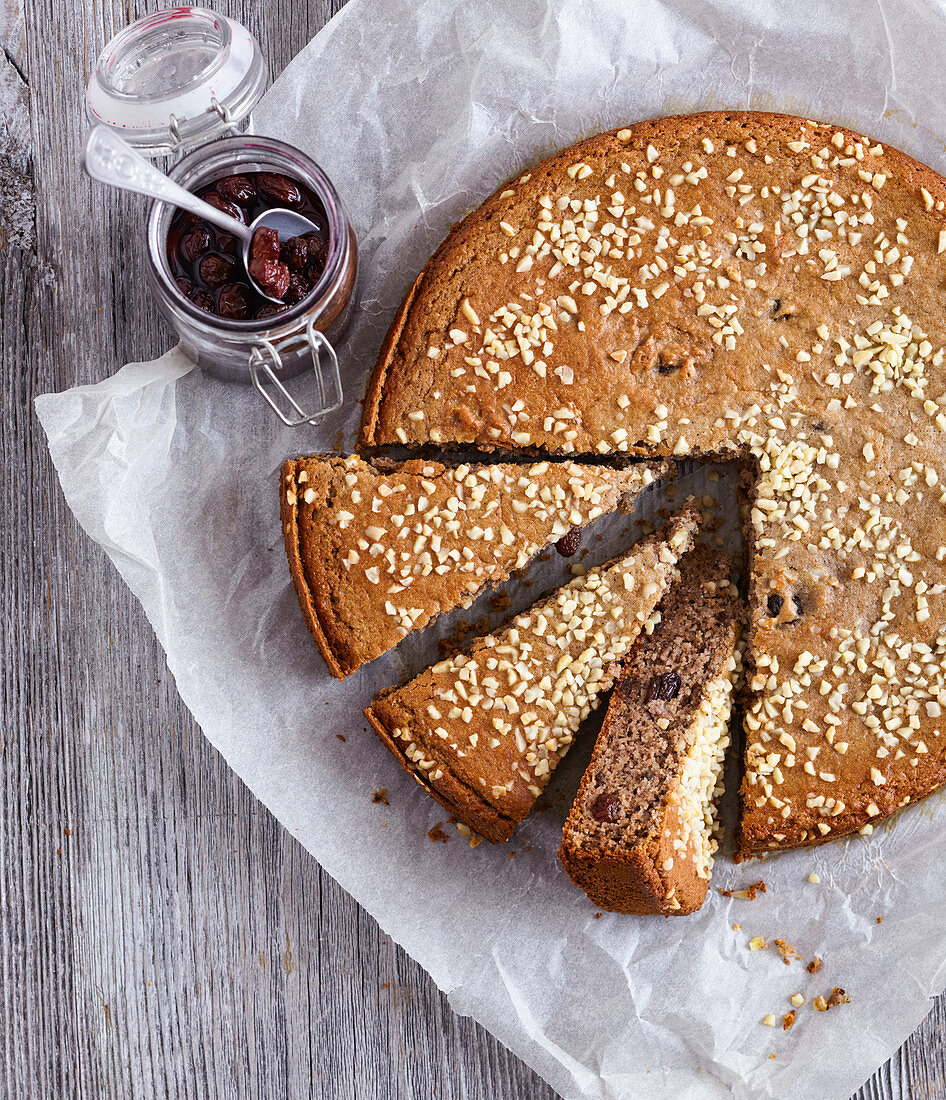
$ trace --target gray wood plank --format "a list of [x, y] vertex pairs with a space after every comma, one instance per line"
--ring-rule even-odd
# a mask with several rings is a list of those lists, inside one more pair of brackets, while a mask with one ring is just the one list
[[[34, 393], [98, 379], [130, 358], [150, 358], [171, 344], [144, 290], [140, 202], [95, 188], [77, 172], [77, 154], [84, 126], [78, 99], [97, 51], [120, 24], [160, 5], [96, 0], [0, 0], [0, 120], [12, 96], [29, 108], [28, 126], [0, 132], [0, 351], [5, 375], [0, 412], [0, 558], [3, 661], [0, 698], [0, 1096], [20, 1100], [145, 1097], [364, 1098], [368, 1100], [553, 1099], [554, 1092], [474, 1022], [456, 1017], [428, 978], [317, 865], [250, 794], [203, 738], [177, 697], [152, 631], [102, 552], [88, 542], [64, 506], [30, 405]], [[860, 1100], [946, 1097], [946, 1002], [941, 998], [921, 1028], [857, 1095]], [[215, 5], [257, 32], [274, 72], [278, 72], [341, 4], [233, 1]], [[13, 235], [6, 198], [11, 168], [28, 173], [36, 187], [35, 225], [28, 206]]]

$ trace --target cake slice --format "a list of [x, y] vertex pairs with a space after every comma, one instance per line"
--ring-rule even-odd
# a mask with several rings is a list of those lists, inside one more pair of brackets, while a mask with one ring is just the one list
[[733, 685], [739, 671], [742, 604], [729, 578], [730, 558], [700, 546], [682, 560], [680, 577], [661, 604], [661, 621], [651, 634], [639, 637], [621, 671], [596, 745], [565, 826], [559, 858], [571, 878], [599, 908], [620, 913], [652, 914], [691, 913], [703, 905], [717, 841], [712, 836], [728, 732]]
[[677, 560], [690, 548], [700, 515], [690, 506], [671, 520], [664, 530], [647, 538], [614, 562], [594, 568], [541, 600], [498, 632], [478, 639], [464, 652], [435, 664], [404, 686], [379, 695], [364, 712], [377, 733], [415, 779], [471, 829], [492, 841], [505, 841], [529, 811], [569, 747], [580, 724], [611, 685], [616, 668], [631, 647], [670, 584]]
[[447, 466], [433, 461], [413, 460], [379, 469], [358, 457], [315, 455], [285, 461], [280, 477], [282, 523], [293, 583], [308, 626], [332, 674], [341, 679], [396, 645], [406, 635], [454, 608], [469, 606], [485, 586], [503, 581], [541, 550], [631, 499], [666, 470], [666, 463], [640, 464], [622, 469], [565, 462]]

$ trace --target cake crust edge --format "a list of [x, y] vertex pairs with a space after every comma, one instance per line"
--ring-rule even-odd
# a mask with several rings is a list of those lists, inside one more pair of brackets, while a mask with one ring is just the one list
[[297, 459], [287, 459], [281, 466], [279, 478], [280, 508], [284, 542], [294, 589], [307, 626], [332, 676], [341, 681], [356, 670], [344, 663], [333, 645], [320, 615], [319, 603], [307, 580], [301, 554], [298, 518], [298, 501], [290, 502], [286, 486], [287, 477], [292, 477], [294, 483], [297, 470]]
[[364, 709], [364, 715], [380, 739], [400, 764], [425, 792], [447, 810], [455, 814], [474, 831], [493, 843], [509, 840], [518, 823], [500, 814], [496, 808], [479, 796], [476, 792], [459, 781], [449, 769], [444, 769], [437, 788], [426, 782], [418, 770], [414, 768], [381, 715], [375, 709], [379, 699]]

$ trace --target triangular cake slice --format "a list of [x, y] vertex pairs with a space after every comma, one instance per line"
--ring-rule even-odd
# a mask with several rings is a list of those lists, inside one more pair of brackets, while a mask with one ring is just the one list
[[566, 462], [449, 466], [427, 460], [410, 460], [381, 470], [356, 456], [313, 455], [285, 461], [280, 478], [282, 525], [294, 586], [307, 623], [333, 675], [342, 679], [399, 643], [404, 636], [454, 608], [468, 606], [485, 586], [501, 582], [542, 550], [638, 494], [664, 471], [667, 464], [640, 464], [622, 469]]
[[404, 686], [379, 695], [364, 712], [380, 737], [421, 785], [471, 829], [492, 841], [505, 841], [529, 811], [569, 747], [580, 724], [610, 686], [617, 667], [639, 635], [672, 580], [677, 560], [690, 548], [700, 515], [690, 506], [671, 520], [665, 529], [645, 539], [616, 561], [597, 567], [552, 593], [498, 632], [476, 640], [463, 652], [432, 666]]
[[700, 907], [706, 895], [716, 844], [713, 834], [716, 799], [720, 793], [734, 683], [741, 665], [739, 647], [743, 606], [729, 577], [730, 557], [699, 546], [681, 561], [680, 576], [660, 606], [660, 622], [650, 634], [641, 634], [621, 670], [595, 749], [566, 822], [559, 857], [570, 878], [586, 892], [595, 905], [609, 911], [640, 914], [691, 913]]

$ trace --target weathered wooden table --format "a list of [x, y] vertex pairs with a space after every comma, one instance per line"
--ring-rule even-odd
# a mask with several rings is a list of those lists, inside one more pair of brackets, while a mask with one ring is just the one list
[[[34, 394], [97, 380], [129, 359], [150, 359], [172, 344], [145, 291], [140, 236], [143, 202], [92, 186], [78, 171], [84, 84], [98, 51], [121, 25], [161, 4], [113, 0], [0, 0], [0, 353], [4, 369], [0, 565], [2, 569], [2, 722], [0, 732], [0, 1096], [14, 1100], [165, 1098], [314, 1098], [543, 1100], [556, 1094], [480, 1027], [454, 1015], [429, 979], [317, 865], [238, 781], [205, 740], [178, 699], [150, 627], [101, 550], [87, 540], [64, 505], [32, 407]], [[946, 999], [940, 998], [925, 1023], [857, 1095], [860, 1100], [946, 1098]], [[232, 0], [214, 4], [255, 31], [276, 74], [339, 7], [328, 0]], [[878, 1010], [896, 990], [877, 991]]]

